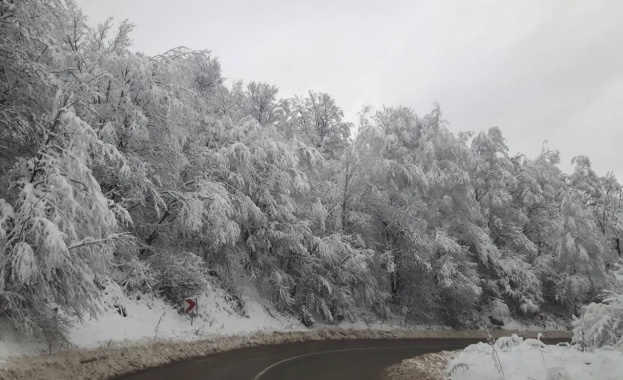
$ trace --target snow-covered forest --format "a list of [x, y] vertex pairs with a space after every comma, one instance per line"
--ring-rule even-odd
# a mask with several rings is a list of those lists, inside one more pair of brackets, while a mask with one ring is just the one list
[[439, 322], [453, 326], [473, 326], [485, 309], [506, 310], [517, 318], [531, 318], [543, 311], [569, 319], [605, 289], [612, 289], [623, 236], [623, 191], [614, 176], [594, 173], [588, 156], [574, 157], [572, 174], [559, 170], [559, 152], [545, 147], [537, 158], [510, 154], [500, 127], [473, 133], [452, 134], [439, 106], [422, 116], [405, 107], [363, 108], [355, 123], [348, 122], [330, 94], [313, 92], [287, 99], [280, 98], [276, 86], [261, 82], [227, 82], [214, 54], [179, 47], [152, 57], [130, 51], [133, 24], [126, 22], [90, 26], [72, 0], [0, 0], [0, 314], [25, 332], [41, 332], [53, 340], [63, 336], [74, 320], [99, 313], [101, 295], [110, 287], [120, 287], [128, 294], [153, 294], [175, 305], [208, 285], [226, 290], [235, 306], [247, 286], [253, 286], [280, 310], [305, 320], [356, 320], [366, 313], [381, 318], [407, 309], [414, 322]]

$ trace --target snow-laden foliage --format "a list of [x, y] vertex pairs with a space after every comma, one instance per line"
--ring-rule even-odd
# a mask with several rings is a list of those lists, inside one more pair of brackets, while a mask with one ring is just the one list
[[573, 321], [573, 343], [579, 344], [582, 348], [594, 349], [608, 346], [617, 348], [623, 351], [623, 295], [612, 292], [608, 292], [600, 303], [592, 303], [583, 307], [581, 316]]
[[503, 296], [524, 313], [532, 313], [538, 311], [542, 300], [540, 280], [534, 269], [532, 264], [538, 252], [537, 245], [524, 234], [524, 227], [528, 221], [523, 203], [523, 192], [520, 173], [521, 168], [517, 159], [508, 158], [508, 149], [499, 128], [492, 128], [486, 133], [482, 132], [472, 140], [472, 148], [476, 154], [472, 177], [474, 181], [475, 196], [487, 221], [488, 233], [498, 252], [489, 257], [488, 268], [481, 271], [487, 279], [486, 287], [493, 297]]
[[68, 320], [67, 316], [80, 319], [86, 313], [95, 313], [97, 309], [98, 282], [108, 276], [116, 247], [129, 241], [124, 229], [133, 223], [125, 208], [105, 195], [97, 177], [111, 173], [123, 177], [128, 171], [123, 155], [112, 145], [100, 140], [95, 130], [79, 116], [81, 108], [88, 107], [89, 99], [82, 96], [85, 89], [103, 77], [97, 70], [87, 71], [82, 60], [76, 56], [78, 40], [86, 30], [78, 10], [72, 4], [35, 2], [1, 3], [3, 30], [2, 49], [11, 52], [3, 58], [3, 69], [7, 79], [2, 85], [8, 95], [2, 102], [9, 139], [22, 139], [25, 149], [18, 149], [2, 169], [6, 174], [2, 195], [2, 222], [0, 273], [0, 310], [18, 326], [29, 332], [40, 330], [52, 341], [58, 341]]
[[53, 342], [60, 342], [68, 324], [96, 311], [109, 284], [128, 293], [152, 293], [179, 307], [182, 299], [210, 286], [224, 287], [243, 315], [242, 284], [254, 286], [280, 309], [307, 322], [355, 320], [370, 312], [380, 316], [403, 309], [416, 321], [440, 321], [457, 326], [473, 324], [486, 310], [504, 310], [504, 315], [524, 316], [547, 310], [559, 313], [576, 312], [602, 290], [613, 286], [612, 266], [620, 254], [623, 229], [623, 191], [613, 175], [597, 176], [586, 157], [574, 158], [575, 172], [567, 177], [558, 167], [559, 153], [546, 149], [537, 157], [510, 156], [500, 128], [455, 135], [449, 129], [439, 106], [423, 117], [404, 107], [362, 110], [356, 131], [330, 95], [311, 91], [305, 96], [281, 100], [276, 86], [261, 82], [225, 84], [219, 61], [212, 53], [179, 47], [152, 57], [130, 51], [132, 23], [108, 21], [91, 28], [72, 0], [0, 2], [0, 182], [0, 312], [26, 331], [43, 331]]

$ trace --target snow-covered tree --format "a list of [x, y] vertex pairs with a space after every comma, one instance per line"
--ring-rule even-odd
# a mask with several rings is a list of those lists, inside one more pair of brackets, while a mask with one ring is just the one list
[[302, 140], [307, 144], [319, 150], [326, 158], [335, 159], [340, 157], [346, 147], [350, 134], [351, 124], [343, 121], [343, 111], [336, 105], [335, 101], [329, 94], [310, 91], [307, 98], [298, 97], [291, 100], [291, 115], [288, 128], [291, 134]]
[[572, 161], [576, 165], [573, 173], [569, 179], [571, 186], [580, 191], [586, 206], [591, 212], [598, 229], [600, 230], [606, 240], [611, 244], [611, 248], [620, 256], [622, 251], [621, 243], [621, 239], [623, 235], [623, 220], [622, 203], [623, 191], [621, 186], [612, 173], [608, 173], [605, 177], [600, 177], [592, 170], [590, 159], [585, 156], [577, 156]]
[[505, 297], [525, 313], [538, 311], [540, 304], [543, 300], [541, 292], [542, 288], [540, 279], [532, 264], [536, 258], [538, 250], [537, 245], [525, 235], [525, 227], [528, 222], [527, 207], [532, 207], [523, 203], [531, 201], [522, 182], [522, 172], [526, 169], [521, 165], [520, 156], [513, 159], [508, 156], [508, 148], [499, 128], [490, 128], [487, 133], [482, 132], [472, 140], [472, 149], [475, 155], [472, 177], [474, 185], [474, 195], [487, 222], [487, 229], [500, 254], [490, 258], [486, 268], [479, 270], [488, 280], [486, 288], [490, 293], [491, 299], [496, 300], [500, 297]]
[[80, 56], [79, 49], [87, 30], [80, 13], [72, 2], [33, 2], [1, 3], [4, 28], [2, 46], [9, 54], [2, 67], [9, 82], [4, 82], [6, 99], [1, 103], [9, 138], [24, 141], [23, 148], [4, 166], [6, 183], [1, 194], [3, 229], [0, 248], [0, 309], [19, 327], [29, 331], [41, 330], [51, 339], [62, 333], [64, 317], [80, 318], [86, 313], [93, 313], [97, 310], [100, 280], [108, 275], [113, 255], [119, 245], [131, 243], [122, 230], [133, 222], [124, 207], [105, 195], [96, 176], [112, 173], [124, 177], [128, 172], [123, 155], [114, 146], [101, 140], [93, 127], [79, 116], [79, 110], [90, 107], [90, 98], [85, 95], [89, 86], [101, 80], [102, 74], [88, 65]]

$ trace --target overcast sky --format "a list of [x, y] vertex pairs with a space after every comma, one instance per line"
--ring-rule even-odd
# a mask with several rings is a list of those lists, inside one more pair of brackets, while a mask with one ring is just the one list
[[563, 169], [569, 171], [571, 157], [582, 154], [589, 156], [598, 175], [612, 170], [623, 183], [623, 1], [611, 0], [434, 1], [398, 1], [346, 0], [284, 1], [188, 0], [178, 2], [159, 0], [77, 0], [93, 26], [112, 15], [118, 22], [127, 18], [135, 24], [133, 49], [150, 55], [160, 53], [177, 46], [211, 50], [220, 60], [225, 78], [267, 82], [279, 86], [281, 97], [304, 94], [309, 90], [329, 92], [352, 122], [363, 105], [408, 106], [421, 115], [430, 111], [434, 102], [439, 102], [452, 131], [480, 131], [498, 125], [507, 139], [512, 154], [519, 152], [535, 157], [547, 139], [549, 148], [562, 151]]

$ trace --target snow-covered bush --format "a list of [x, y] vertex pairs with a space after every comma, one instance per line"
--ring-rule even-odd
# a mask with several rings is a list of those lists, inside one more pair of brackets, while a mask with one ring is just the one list
[[148, 262], [141, 260], [136, 257], [134, 257], [129, 260], [119, 265], [117, 276], [115, 276], [115, 280], [122, 286], [125, 291], [134, 292], [151, 293], [157, 281], [154, 270]]
[[593, 349], [608, 346], [616, 347], [623, 350], [623, 294], [608, 292], [606, 298], [600, 303], [591, 303], [583, 308], [581, 317], [573, 321], [574, 330], [573, 343], [579, 344], [583, 348]]
[[33, 319], [46, 342], [48, 347], [48, 353], [51, 354], [55, 350], [67, 348], [72, 346], [71, 342], [67, 339], [68, 332], [72, 325], [72, 321], [61, 309], [60, 311], [56, 304], [48, 304], [44, 309], [33, 315]]
[[475, 318], [475, 313], [474, 309], [479, 296], [475, 288], [468, 286], [463, 286], [462, 284], [455, 287], [449, 287], [441, 289], [441, 315], [444, 322], [453, 327], [469, 327], [472, 325]]
[[490, 304], [489, 306], [490, 310], [490, 315], [494, 318], [498, 320], [503, 320], [509, 316], [510, 314], [509, 308], [504, 301], [503, 301], [499, 299], [494, 299]]
[[157, 274], [156, 276], [157, 280], [155, 287], [156, 292], [174, 304], [179, 304], [184, 298], [196, 294], [207, 282], [207, 277], [203, 259], [191, 252], [174, 252], [167, 250], [162, 250], [150, 258], [150, 264]]
[[305, 306], [302, 306], [301, 311], [300, 320], [306, 327], [310, 327], [314, 325], [315, 324], [315, 320], [312, 315], [309, 311]]

